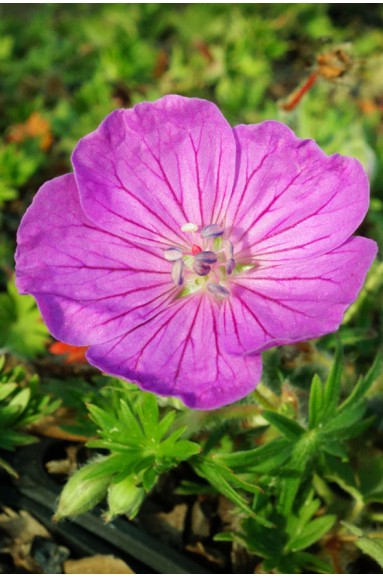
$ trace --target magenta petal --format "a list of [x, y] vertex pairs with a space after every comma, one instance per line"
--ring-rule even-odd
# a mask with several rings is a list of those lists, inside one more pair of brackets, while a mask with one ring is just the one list
[[231, 285], [232, 299], [225, 301], [220, 322], [220, 329], [227, 351], [234, 353], [256, 353], [273, 346], [319, 337], [327, 333], [336, 331], [340, 324], [345, 310], [356, 298], [361, 288], [367, 272], [377, 252], [376, 242], [360, 237], [354, 237], [336, 249], [324, 255], [307, 260], [291, 261], [265, 264], [261, 267], [242, 273], [234, 278]]
[[226, 218], [232, 229], [231, 240], [236, 248], [237, 255], [252, 256], [253, 260], [279, 260], [303, 258], [322, 254], [342, 244], [357, 228], [367, 212], [369, 200], [369, 188], [367, 176], [358, 160], [338, 155], [326, 156], [314, 141], [298, 139], [288, 127], [275, 121], [268, 121], [257, 125], [236, 127], [234, 131], [238, 140], [238, 156], [239, 168], [238, 177]]
[[144, 389], [163, 395], [180, 397], [187, 406], [197, 409], [212, 409], [236, 401], [254, 389], [259, 379], [261, 370], [261, 360], [259, 356], [240, 357], [227, 354], [222, 347], [218, 330], [218, 319], [219, 309], [214, 299], [206, 295], [195, 297], [188, 297], [181, 299], [155, 318], [150, 319], [124, 335], [107, 343], [91, 346], [87, 354], [89, 362], [106, 372], [135, 382]]
[[196, 223], [199, 227], [215, 222], [216, 216], [227, 202], [234, 182], [236, 145], [231, 127], [214, 104], [198, 99], [189, 99], [178, 96], [167, 96], [153, 103], [143, 103], [129, 110], [118, 110], [109, 115], [96, 131], [82, 139], [76, 147], [72, 159], [83, 208], [89, 218], [103, 228], [123, 234], [128, 238], [145, 243], [161, 242], [167, 245], [181, 243], [189, 238], [179, 229], [187, 222]]
[[18, 247], [16, 257], [17, 286], [20, 292], [34, 294], [45, 321], [53, 335], [58, 339], [76, 345], [85, 345], [109, 339], [122, 333], [147, 316], [159, 311], [175, 296], [170, 274], [171, 265], [165, 262], [161, 250], [147, 247], [137, 247], [115, 234], [101, 230], [88, 220], [81, 209], [76, 184], [72, 173], [48, 182], [42, 187], [22, 220], [18, 233]]

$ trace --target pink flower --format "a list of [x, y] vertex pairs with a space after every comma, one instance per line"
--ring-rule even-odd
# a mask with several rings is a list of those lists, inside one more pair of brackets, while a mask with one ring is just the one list
[[377, 250], [374, 241], [351, 235], [360, 224], [368, 208], [368, 179], [358, 160], [337, 155], [326, 156], [313, 141], [298, 139], [288, 127], [274, 121], [232, 129], [215, 105], [204, 100], [170, 96], [153, 103], [143, 103], [129, 110], [116, 110], [92, 133], [80, 140], [73, 154], [74, 173], [51, 180], [41, 188], [22, 221], [18, 234], [17, 281], [20, 292], [34, 294], [46, 323], [56, 339], [73, 345], [88, 346], [88, 362], [108, 373], [136, 382], [141, 388], [163, 395], [179, 396], [189, 407], [211, 409], [238, 400], [255, 388], [261, 373], [261, 352], [269, 347], [318, 337], [337, 329], [346, 308], [355, 300]]

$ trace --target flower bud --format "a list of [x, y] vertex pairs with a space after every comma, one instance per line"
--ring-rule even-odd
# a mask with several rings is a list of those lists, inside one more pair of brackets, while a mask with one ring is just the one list
[[57, 521], [64, 517], [71, 516], [76, 516], [86, 512], [92, 508], [104, 498], [111, 479], [110, 476], [101, 475], [94, 477], [93, 474], [98, 472], [100, 467], [100, 461], [95, 461], [86, 465], [74, 473], [70, 478], [64, 488], [60, 496], [57, 510], [53, 519]]
[[105, 517], [107, 521], [119, 514], [125, 514], [129, 519], [133, 519], [137, 514], [145, 496], [145, 490], [141, 487], [137, 487], [137, 483], [134, 478], [128, 476], [121, 481], [110, 485], [108, 491], [108, 502], [109, 510]]

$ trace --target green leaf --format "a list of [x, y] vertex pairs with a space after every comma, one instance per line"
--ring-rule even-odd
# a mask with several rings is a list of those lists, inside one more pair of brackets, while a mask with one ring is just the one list
[[0, 432], [0, 447], [7, 450], [14, 450], [16, 446], [23, 445], [27, 445], [38, 441], [38, 439], [34, 436], [15, 431], [9, 430], [11, 431]]
[[338, 345], [332, 367], [324, 387], [323, 394], [323, 408], [317, 421], [317, 423], [323, 422], [333, 415], [335, 414], [337, 406], [339, 402], [341, 391], [341, 378], [343, 370], [343, 353], [340, 345]]
[[25, 357], [32, 357], [44, 351], [49, 333], [36, 306], [34, 298], [28, 295], [19, 295], [13, 281], [10, 281], [8, 285], [8, 293], [0, 294], [0, 326], [2, 329], [0, 336], [0, 347], [17, 355]]
[[157, 430], [157, 439], [160, 441], [167, 433], [174, 421], [176, 416], [176, 412], [174, 411], [170, 411], [164, 416], [158, 425]]
[[329, 439], [331, 442], [333, 438], [338, 440], [356, 437], [360, 431], [356, 429], [360, 426], [360, 420], [364, 415], [366, 410], [364, 402], [356, 405], [352, 405], [340, 412], [323, 426], [320, 436], [324, 439]]
[[297, 494], [300, 487], [306, 480], [311, 473], [313, 462], [319, 450], [319, 439], [314, 429], [312, 432], [308, 432], [296, 442], [289, 461], [281, 470], [281, 477], [280, 484], [281, 488], [278, 503], [278, 509], [282, 514], [287, 516], [290, 512], [293, 506]]
[[19, 387], [17, 383], [6, 383], [0, 385], [0, 401], [4, 400], [10, 395]]
[[361, 378], [360, 379], [350, 395], [343, 403], [339, 408], [339, 410], [343, 411], [355, 405], [364, 400], [367, 393], [374, 383], [379, 377], [381, 375], [382, 371], [383, 354], [379, 352], [375, 359], [373, 364], [368, 372], [365, 377]]
[[213, 458], [217, 461], [238, 472], [259, 472], [268, 473], [278, 468], [288, 460], [291, 454], [292, 448], [292, 443], [288, 440], [280, 438], [270, 442], [253, 450], [239, 451], [228, 454], [215, 454]]
[[319, 423], [321, 414], [323, 410], [323, 403], [324, 399], [323, 390], [323, 385], [320, 377], [316, 374], [312, 380], [309, 401], [309, 428], [312, 429]]
[[93, 404], [87, 404], [87, 408], [93, 421], [101, 428], [101, 430], [105, 431], [109, 433], [116, 428], [116, 421], [113, 415]]
[[162, 443], [156, 455], [163, 457], [172, 458], [178, 460], [176, 461], [187, 460], [192, 456], [197, 454], [201, 452], [201, 447], [197, 443], [186, 440], [182, 440], [175, 443], [166, 443], [169, 441], [167, 440]]
[[141, 443], [144, 438], [144, 434], [143, 429], [140, 424], [135, 415], [131, 406], [124, 399], [120, 399], [120, 407], [119, 411], [120, 423], [123, 428], [126, 432], [126, 436], [129, 440], [129, 444], [136, 443]]
[[362, 551], [364, 553], [371, 557], [383, 568], [383, 540], [369, 537], [359, 528], [355, 526], [345, 522], [341, 522], [351, 533], [358, 537], [355, 543]]
[[31, 397], [31, 390], [28, 388], [24, 388], [19, 392], [9, 401], [9, 405], [13, 406], [18, 407], [20, 414], [24, 412], [27, 407]]
[[[20, 477], [18, 475], [18, 474], [10, 464], [1, 458], [0, 459], [0, 468], [4, 469], [7, 473], [16, 478]], [[1, 446], [1, 441], [0, 444]]]
[[147, 393], [143, 395], [140, 405], [138, 403], [137, 412], [138, 416], [145, 435], [148, 438], [158, 439], [158, 426], [159, 412], [156, 397], [152, 394]]
[[310, 570], [317, 573], [332, 574], [333, 569], [332, 569], [331, 565], [312, 554], [305, 552], [298, 552], [294, 554], [294, 559], [299, 567], [305, 569]]
[[292, 551], [302, 550], [307, 548], [318, 541], [323, 536], [332, 528], [336, 521], [336, 516], [332, 515], [325, 515], [309, 522], [302, 531], [302, 532], [292, 539], [288, 544], [288, 548]]
[[215, 488], [229, 500], [239, 507], [240, 510], [252, 518], [256, 518], [259, 523], [267, 527], [272, 527], [272, 524], [254, 513], [242, 496], [236, 492], [227, 479], [227, 469], [208, 459], [202, 460], [195, 460], [191, 464], [197, 474], [204, 478]]
[[144, 472], [142, 480], [144, 490], [148, 493], [152, 490], [158, 479], [158, 476], [154, 468], [149, 468]]
[[287, 417], [277, 413], [273, 411], [266, 411], [262, 414], [265, 419], [279, 431], [289, 440], [295, 441], [301, 437], [305, 433], [305, 429], [301, 427], [298, 423]]

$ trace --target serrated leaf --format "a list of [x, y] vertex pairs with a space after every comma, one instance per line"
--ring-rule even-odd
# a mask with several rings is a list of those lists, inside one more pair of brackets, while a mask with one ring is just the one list
[[157, 454], [162, 457], [166, 457], [176, 459], [177, 461], [186, 460], [192, 456], [197, 454], [201, 452], [201, 447], [197, 443], [185, 440], [182, 440], [175, 443], [167, 443], [168, 439], [163, 443], [162, 443]]
[[133, 412], [133, 410], [127, 402], [123, 399], [120, 399], [120, 405], [119, 416], [121, 425], [126, 432], [126, 436], [129, 440], [131, 444], [133, 442], [140, 443], [144, 438], [144, 433], [142, 428], [139, 422]]
[[307, 548], [318, 541], [332, 528], [336, 521], [336, 516], [332, 515], [325, 515], [309, 522], [298, 536], [294, 537], [288, 544], [288, 548], [292, 551], [302, 550]]
[[255, 472], [268, 473], [281, 466], [290, 457], [292, 449], [292, 444], [289, 440], [283, 439], [276, 439], [268, 443], [253, 450], [241, 451], [235, 452], [228, 454], [216, 454], [214, 457], [217, 461], [238, 472]]
[[252, 518], [256, 519], [262, 525], [268, 527], [272, 527], [273, 525], [263, 518], [255, 514], [241, 495], [235, 491], [231, 484], [227, 480], [225, 476], [226, 473], [225, 468], [220, 467], [215, 463], [205, 459], [203, 460], [193, 461], [192, 465], [198, 475], [204, 478], [223, 495], [232, 502], [243, 512]]
[[265, 419], [279, 431], [289, 440], [296, 441], [305, 433], [305, 429], [293, 420], [285, 416], [273, 411], [264, 411], [262, 415]]
[[110, 433], [116, 426], [116, 421], [114, 416], [106, 411], [95, 405], [91, 404], [87, 404], [87, 408], [90, 414], [92, 420], [100, 427], [102, 431]]

